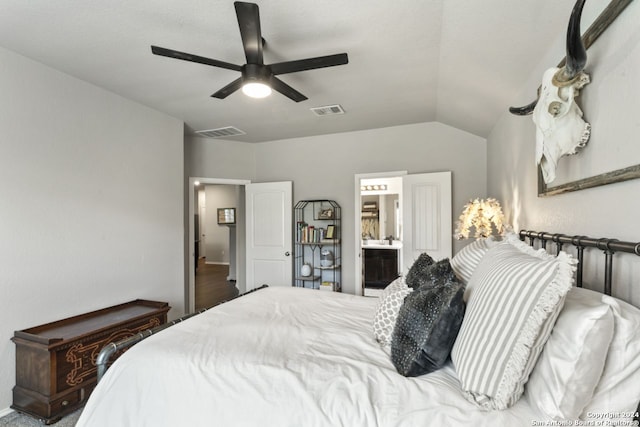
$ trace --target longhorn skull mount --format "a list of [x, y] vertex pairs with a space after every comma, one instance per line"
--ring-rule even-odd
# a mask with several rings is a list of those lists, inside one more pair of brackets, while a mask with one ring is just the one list
[[589, 75], [583, 72], [587, 59], [586, 51], [580, 33], [580, 21], [585, 0], [577, 0], [571, 15], [567, 32], [566, 51], [567, 51], [565, 64], [560, 68], [554, 67], [545, 71], [537, 99], [525, 107], [510, 107], [510, 113], [517, 115], [528, 115], [533, 113], [533, 120], [536, 125], [536, 163], [540, 165], [545, 183], [549, 183], [555, 180], [557, 164], [560, 158], [564, 156], [577, 153], [579, 149], [584, 147], [590, 138], [590, 125], [582, 119], [583, 113], [574, 100], [579, 94], [580, 89], [590, 82]]

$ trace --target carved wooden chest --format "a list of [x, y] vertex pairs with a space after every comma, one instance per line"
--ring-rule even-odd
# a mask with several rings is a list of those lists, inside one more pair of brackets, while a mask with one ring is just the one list
[[56, 422], [63, 416], [82, 406], [96, 385], [96, 358], [104, 345], [133, 335], [139, 332], [167, 322], [167, 313], [170, 308], [167, 303], [143, 300], [136, 300], [130, 302], [16, 332], [12, 340], [16, 345], [16, 385], [13, 390], [13, 409], [36, 417], [48, 424]]

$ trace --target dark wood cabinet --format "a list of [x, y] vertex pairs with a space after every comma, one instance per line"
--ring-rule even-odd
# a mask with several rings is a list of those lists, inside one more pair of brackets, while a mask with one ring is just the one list
[[399, 276], [398, 271], [398, 251], [395, 249], [363, 249], [364, 255], [364, 284], [365, 288], [384, 288]]
[[33, 416], [48, 424], [58, 421], [62, 417], [83, 405], [95, 386], [97, 371], [95, 362], [100, 350], [107, 344], [133, 335], [141, 331], [166, 323], [169, 307], [168, 303], [143, 300], [136, 300], [130, 302], [16, 332], [12, 340], [16, 346], [16, 385], [13, 390], [13, 409]]

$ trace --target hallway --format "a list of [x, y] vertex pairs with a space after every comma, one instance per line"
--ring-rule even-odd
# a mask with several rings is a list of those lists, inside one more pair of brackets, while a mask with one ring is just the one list
[[234, 282], [227, 281], [227, 277], [229, 273], [229, 265], [207, 264], [205, 258], [198, 259], [198, 266], [195, 278], [195, 309], [198, 310], [216, 305], [222, 302], [230, 299], [238, 295], [239, 291], [236, 287]]

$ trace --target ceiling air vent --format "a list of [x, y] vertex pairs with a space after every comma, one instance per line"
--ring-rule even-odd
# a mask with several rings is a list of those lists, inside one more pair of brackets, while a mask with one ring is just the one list
[[339, 114], [344, 114], [345, 112], [341, 106], [336, 104], [337, 105], [335, 105], [316, 107], [311, 108], [311, 111], [318, 116], [323, 116]]
[[232, 126], [207, 130], [195, 131], [198, 135], [210, 138], [217, 138], [228, 137], [247, 134], [245, 132]]

